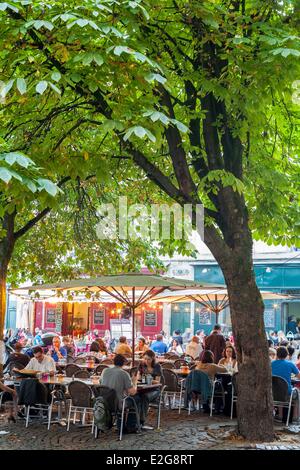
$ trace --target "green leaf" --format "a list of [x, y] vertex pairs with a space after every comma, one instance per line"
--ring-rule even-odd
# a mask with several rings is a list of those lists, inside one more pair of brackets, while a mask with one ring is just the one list
[[58, 72], [53, 72], [51, 75], [52, 81], [53, 79], [56, 83], [57, 82], [61, 79], [61, 75], [60, 72], [56, 71]]
[[14, 83], [14, 79], [13, 79], [11, 80], [2, 86], [1, 85], [0, 91], [1, 89], [0, 96], [4, 99], [12, 87]]
[[124, 141], [126, 141], [130, 138], [133, 133], [138, 137], [140, 138], [144, 138], [146, 136], [153, 142], [157, 141], [156, 140], [155, 136], [147, 129], [141, 126], [134, 126], [130, 128], [129, 128], [125, 135], [124, 136]]
[[162, 84], [166, 83], [167, 79], [161, 75], [156, 73], [150, 73], [145, 76], [146, 81], [150, 83], [154, 81], [156, 81]]
[[278, 49], [274, 49], [272, 52], [273, 55], [280, 55], [286, 58], [287, 57], [290, 55], [292, 55], [298, 57], [300, 56], [300, 51], [295, 49], [285, 48], [276, 48]]
[[40, 187], [39, 189], [42, 190], [44, 190], [49, 194], [54, 197], [60, 192], [62, 192], [59, 187], [49, 180], [47, 179], [43, 179], [39, 178], [37, 181]]
[[3, 160], [10, 165], [12, 165], [16, 163], [25, 168], [27, 168], [30, 166], [34, 166], [34, 162], [31, 159], [21, 152], [8, 152], [10, 153], [5, 153], [1, 155], [0, 156], [0, 160]]
[[36, 86], [36, 90], [39, 94], [43, 94], [46, 90], [48, 85], [48, 82], [46, 81], [40, 81]]
[[61, 90], [54, 84], [50, 82], [49, 81], [49, 85], [56, 93], [61, 94]]
[[175, 119], [170, 119], [170, 120], [178, 129], [179, 130], [184, 133], [185, 133], [189, 132], [189, 128], [179, 121]]
[[0, 11], [5, 11], [6, 9], [10, 9], [16, 12], [19, 12], [18, 8], [12, 5], [5, 2], [6, 3], [2, 2], [4, 3], [0, 3]]
[[119, 56], [124, 52], [130, 54], [134, 52], [134, 50], [126, 46], [115, 46], [113, 50], [115, 55]]
[[21, 95], [25, 94], [27, 90], [27, 87], [26, 82], [24, 78], [18, 78], [17, 81], [17, 87]]
[[8, 169], [4, 167], [0, 167], [0, 179], [6, 183], [8, 184], [12, 177], [12, 173]]
[[84, 27], [88, 25], [89, 23], [90, 22], [86, 19], [79, 19], [75, 22], [81, 27]]

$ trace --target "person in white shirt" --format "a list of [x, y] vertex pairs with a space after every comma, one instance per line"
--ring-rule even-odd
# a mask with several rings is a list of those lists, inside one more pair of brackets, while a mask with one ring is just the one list
[[179, 356], [184, 354], [184, 352], [182, 346], [180, 345], [178, 340], [173, 338], [172, 343], [168, 351], [169, 352], [176, 354]]
[[48, 373], [52, 376], [54, 375], [56, 371], [56, 367], [55, 362], [52, 357], [48, 356], [45, 355], [42, 348], [38, 346], [38, 347], [34, 348], [33, 353], [34, 351], [34, 356], [29, 362], [25, 368], [26, 369], [34, 370], [39, 372]]
[[200, 342], [200, 338], [197, 336], [193, 336], [186, 348], [186, 354], [190, 356], [194, 359], [199, 358], [200, 355], [203, 349], [202, 346]]

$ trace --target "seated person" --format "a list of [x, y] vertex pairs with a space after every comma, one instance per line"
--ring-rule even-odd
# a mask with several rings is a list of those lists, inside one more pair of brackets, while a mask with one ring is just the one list
[[297, 359], [296, 366], [298, 369], [299, 371], [300, 369], [300, 352], [297, 356]]
[[269, 348], [269, 355], [270, 361], [272, 361], [276, 359], [276, 349], [272, 348]]
[[195, 369], [206, 373], [213, 380], [216, 374], [219, 373], [226, 373], [227, 371], [226, 367], [222, 365], [216, 365], [214, 362], [214, 356], [212, 352], [208, 350], [205, 350], [201, 355], [200, 361], [197, 364]]
[[[295, 364], [287, 359], [288, 355], [288, 351], [286, 347], [280, 346], [277, 350], [277, 359], [271, 362], [272, 374], [274, 376], [278, 376], [286, 380], [288, 384], [288, 393], [291, 394], [292, 392], [291, 374], [295, 374], [296, 378], [300, 378], [300, 373], [298, 369]], [[288, 410], [285, 407], [283, 410], [283, 422], [287, 421], [286, 420]], [[293, 411], [293, 407], [292, 409], [290, 419], [292, 422]]]
[[25, 368], [26, 369], [33, 370], [44, 373], [49, 373], [53, 377], [56, 371], [56, 366], [54, 361], [52, 357], [49, 356], [44, 354], [43, 349], [39, 346], [38, 346], [33, 349], [34, 355], [34, 356], [29, 362]]
[[17, 342], [16, 344], [15, 342], [14, 348], [15, 352], [10, 354], [4, 366], [4, 370], [10, 363], [18, 363], [23, 365], [24, 368], [30, 361], [30, 357], [26, 354], [22, 354], [22, 348], [23, 350], [22, 344]]
[[287, 346], [288, 354], [287, 360], [293, 362], [293, 357], [295, 350], [295, 348], [291, 346]]
[[127, 342], [127, 338], [125, 336], [121, 336], [119, 339], [119, 342], [115, 349], [115, 353], [118, 354], [126, 355], [127, 354], [132, 354], [132, 350], [130, 346], [129, 346]]
[[149, 350], [149, 347], [147, 346], [145, 338], [141, 337], [140, 337], [138, 341], [138, 343], [135, 348], [135, 352], [144, 354], [145, 352]]
[[181, 331], [180, 330], [176, 330], [175, 329], [174, 334], [171, 341], [170, 346], [172, 345], [172, 342], [175, 338], [182, 347], [183, 344], [183, 338], [181, 334]]
[[90, 350], [88, 354], [89, 356], [93, 356], [98, 360], [98, 364], [102, 358], [107, 356], [100, 351], [100, 346], [98, 342], [97, 341], [93, 341], [90, 347]]
[[231, 345], [225, 348], [222, 354], [223, 356], [223, 358], [219, 360], [219, 365], [225, 366], [227, 368], [231, 366], [231, 369], [235, 369], [237, 372], [237, 364], [236, 353], [234, 347]]
[[194, 359], [198, 358], [200, 355], [203, 349], [201, 344], [200, 339], [198, 336], [193, 336], [191, 340], [186, 347], [186, 354], [190, 356]]
[[168, 349], [167, 344], [163, 342], [163, 336], [160, 334], [159, 333], [156, 337], [156, 341], [153, 341], [150, 347], [150, 349], [156, 353], [157, 354], [162, 354], [166, 353]]
[[97, 342], [99, 346], [99, 352], [101, 352], [103, 356], [103, 357], [108, 355], [108, 351], [105, 343], [103, 339], [101, 338], [97, 338], [96, 337], [95, 342]]
[[33, 341], [33, 346], [35, 346], [43, 344], [42, 336], [42, 332], [39, 328], [35, 328], [35, 335]]
[[47, 354], [51, 356], [55, 362], [57, 362], [62, 359], [66, 358], [67, 354], [65, 347], [61, 347], [61, 344], [60, 339], [58, 336], [54, 336], [52, 342], [52, 346], [48, 352]]
[[74, 356], [75, 352], [75, 350], [74, 346], [72, 346], [70, 338], [66, 336], [64, 336], [62, 340], [63, 344], [63, 348], [66, 350], [67, 354], [67, 355]]
[[173, 353], [179, 356], [183, 355], [184, 353], [183, 349], [181, 345], [178, 340], [174, 338], [172, 341], [171, 345], [168, 350], [169, 353]]
[[[104, 369], [100, 378], [101, 385], [106, 386], [115, 390], [117, 395], [118, 403], [118, 407], [120, 411], [122, 408], [122, 401], [125, 396], [129, 396], [133, 397], [137, 405], [139, 412], [141, 408], [140, 405], [140, 398], [137, 394], [137, 376], [136, 374], [130, 377], [129, 373], [122, 368], [126, 362], [126, 358], [122, 354], [117, 354], [114, 358], [114, 367]], [[140, 415], [141, 423], [143, 418]], [[130, 407], [130, 402], [128, 399], [128, 404]]]

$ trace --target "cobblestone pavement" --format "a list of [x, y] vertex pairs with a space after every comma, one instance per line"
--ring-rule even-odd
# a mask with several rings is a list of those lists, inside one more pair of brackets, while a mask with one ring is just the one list
[[[249, 443], [236, 435], [236, 422], [222, 416], [215, 416], [211, 418], [203, 413], [195, 412], [188, 416], [186, 411], [182, 411], [180, 416], [176, 410], [162, 410], [161, 430], [143, 431], [139, 434], [126, 434], [120, 443], [116, 430], [114, 429], [96, 439], [91, 435], [91, 428], [80, 428], [72, 424], [68, 433], [62, 425], [53, 424], [48, 432], [45, 425], [32, 422], [26, 430], [24, 421], [20, 420], [15, 424], [7, 423], [5, 416], [0, 413], [0, 450], [18, 449], [23, 450], [99, 450], [103, 449], [110, 450], [198, 450], [251, 449], [264, 449], [268, 450], [281, 449], [295, 449], [300, 450], [300, 427], [291, 427], [289, 433], [278, 426], [275, 441], [271, 443]], [[149, 412], [148, 424], [155, 425], [155, 410]], [[2, 434], [1, 431], [5, 431], [9, 434]]]

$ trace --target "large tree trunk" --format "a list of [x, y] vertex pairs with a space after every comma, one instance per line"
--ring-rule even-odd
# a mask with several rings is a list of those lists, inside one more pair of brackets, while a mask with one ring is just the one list
[[271, 370], [263, 317], [264, 307], [260, 293], [256, 285], [253, 270], [249, 267], [241, 266], [239, 258], [233, 265], [232, 273], [226, 273], [226, 281], [228, 290], [233, 331], [238, 359], [238, 400], [237, 405], [238, 429], [240, 434], [250, 440], [262, 440], [266, 441], [274, 439], [273, 424], [273, 404], [271, 386]]
[[228, 291], [232, 324], [238, 361], [238, 395], [237, 408], [238, 430], [241, 435], [250, 440], [272, 441], [274, 437], [273, 426], [273, 405], [271, 385], [271, 370], [268, 352], [268, 346], [265, 332], [264, 319], [264, 304], [259, 290], [256, 284], [252, 258], [252, 239], [250, 231], [244, 228], [243, 235], [241, 235], [238, 248], [232, 249], [230, 258], [222, 255], [216, 247], [211, 247], [212, 251], [220, 266], [224, 275]]

